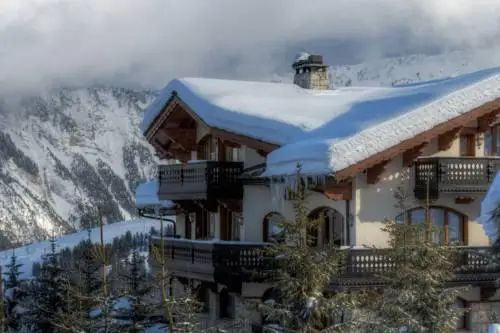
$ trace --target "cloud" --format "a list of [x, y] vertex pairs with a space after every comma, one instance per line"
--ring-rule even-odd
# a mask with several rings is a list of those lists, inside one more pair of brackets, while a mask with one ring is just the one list
[[[257, 78], [270, 73], [293, 58], [291, 51], [312, 40], [345, 41], [362, 45], [356, 50], [368, 54], [381, 54], [386, 46], [396, 53], [398, 47], [437, 45], [449, 47], [477, 44], [497, 37], [500, 23], [500, 2], [496, 0], [323, 0], [305, 1], [283, 0], [73, 0], [1, 0], [0, 5], [0, 85], [1, 89], [37, 87], [53, 84], [129, 83], [133, 82], [150, 87], [159, 87], [175, 76], [198, 75]], [[331, 53], [338, 52], [332, 42]]]

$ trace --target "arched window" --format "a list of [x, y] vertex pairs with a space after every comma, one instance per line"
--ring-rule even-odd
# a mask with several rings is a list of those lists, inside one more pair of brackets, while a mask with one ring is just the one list
[[[467, 217], [464, 215], [451, 209], [444, 207], [431, 207], [429, 210], [429, 218], [437, 229], [435, 236], [435, 240], [441, 243], [447, 243], [454, 242], [465, 245], [466, 239], [464, 230], [467, 222]], [[405, 213], [407, 214], [401, 214], [396, 217], [396, 221], [400, 222], [415, 223], [424, 223], [426, 216], [426, 212], [424, 208], [415, 208]]]
[[284, 220], [284, 218], [280, 213], [273, 212], [266, 215], [263, 221], [263, 242], [271, 242], [277, 243], [285, 241], [285, 236], [283, 231], [280, 226], [280, 222]]
[[328, 207], [321, 207], [312, 211], [309, 215], [310, 218], [315, 220], [320, 219], [323, 221], [320, 227], [308, 230], [309, 235], [312, 236], [313, 241], [311, 246], [317, 246], [320, 244], [326, 244], [333, 243], [334, 245], [341, 246], [348, 245], [347, 230], [344, 218], [339, 212], [332, 208]]

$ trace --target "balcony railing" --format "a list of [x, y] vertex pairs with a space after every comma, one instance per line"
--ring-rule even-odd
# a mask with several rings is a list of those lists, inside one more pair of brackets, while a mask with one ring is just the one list
[[158, 171], [159, 189], [158, 196], [160, 200], [185, 200], [228, 199], [242, 199], [243, 195], [243, 186], [240, 177], [243, 170], [243, 163], [237, 162], [199, 161], [200, 162], [191, 163], [184, 165], [179, 164], [171, 165], [160, 165]]
[[[218, 241], [196, 241], [181, 239], [166, 238], [164, 242], [165, 253], [169, 263], [171, 272], [180, 277], [198, 279], [225, 284], [229, 284], [238, 281], [248, 281], [265, 278], [272, 270], [272, 265], [277, 262], [269, 258], [263, 250], [265, 245], [261, 243], [241, 243]], [[375, 250], [371, 249], [346, 249], [345, 264], [340, 278], [331, 283], [335, 284], [357, 286], [376, 285], [381, 283], [376, 276], [392, 267], [384, 249]], [[490, 247], [467, 247], [459, 247], [461, 252], [460, 261], [457, 265], [455, 279], [450, 283], [458, 283], [478, 285], [494, 281], [500, 277], [500, 265], [493, 263], [488, 255]], [[153, 238], [152, 246], [159, 247], [160, 238]]]
[[466, 194], [483, 193], [487, 191], [500, 167], [500, 158], [490, 157], [434, 157], [418, 159], [415, 163], [414, 168], [415, 183], [414, 192], [416, 198], [425, 199], [427, 195], [431, 198], [437, 198], [441, 194], [447, 193], [458, 194]]

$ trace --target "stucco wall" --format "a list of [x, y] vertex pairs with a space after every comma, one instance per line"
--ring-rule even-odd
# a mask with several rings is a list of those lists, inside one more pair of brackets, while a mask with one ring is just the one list
[[[387, 219], [393, 219], [402, 212], [396, 207], [398, 203], [394, 196], [399, 187], [403, 187], [408, 196], [404, 204], [407, 210], [424, 205], [413, 197], [413, 169], [403, 169], [402, 164], [402, 154], [392, 160], [387, 166], [378, 183], [373, 185], [367, 184], [365, 173], [360, 173], [356, 178], [353, 184], [353, 197], [349, 203], [351, 216], [347, 223], [350, 229], [350, 245], [387, 246], [387, 236], [381, 229], [383, 221]], [[279, 193], [274, 187], [256, 186], [245, 186], [243, 206], [244, 224], [242, 231], [242, 239], [249, 241], [262, 241], [263, 219], [269, 212], [277, 212], [289, 219], [293, 218], [293, 211], [290, 203], [277, 195]], [[467, 204], [455, 204], [455, 195], [441, 195], [440, 199], [430, 204], [434, 206], [440, 206], [452, 209], [467, 216], [468, 220], [468, 245], [489, 245], [490, 243], [480, 225], [476, 222], [480, 213], [480, 204], [484, 195], [473, 196], [474, 202]], [[307, 207], [311, 210], [320, 207], [330, 207], [336, 210], [345, 218], [346, 210], [346, 202], [329, 200], [324, 195], [317, 193], [312, 193], [308, 199]], [[430, 156], [451, 157], [459, 155], [460, 147], [459, 141], [457, 138], [448, 150], [439, 152], [437, 140], [433, 140], [424, 148], [423, 156]], [[484, 156], [484, 144], [481, 140], [476, 152], [477, 156]], [[246, 156], [251, 156], [251, 149], [246, 148]], [[248, 160], [247, 167], [252, 164]]]

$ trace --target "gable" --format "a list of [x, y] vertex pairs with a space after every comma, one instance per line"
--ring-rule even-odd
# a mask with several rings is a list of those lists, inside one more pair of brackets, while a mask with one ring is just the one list
[[191, 152], [196, 150], [200, 141], [209, 136], [212, 136], [224, 141], [234, 142], [240, 145], [244, 145], [262, 153], [266, 154], [279, 147], [276, 145], [226, 131], [222, 129], [211, 127], [202, 119], [183, 101], [174, 92], [163, 109], [154, 120], [145, 134], [147, 139], [155, 148], [160, 158], [175, 158], [181, 160], [189, 160]]

